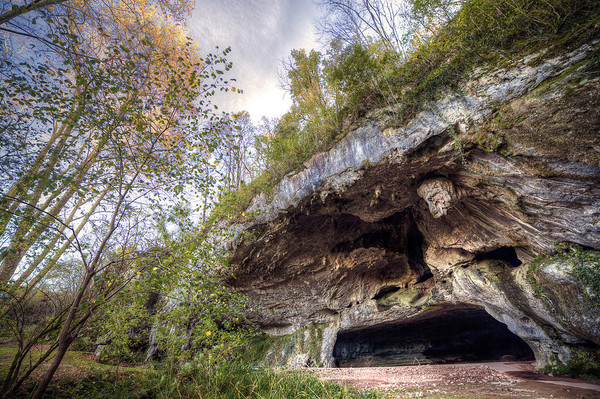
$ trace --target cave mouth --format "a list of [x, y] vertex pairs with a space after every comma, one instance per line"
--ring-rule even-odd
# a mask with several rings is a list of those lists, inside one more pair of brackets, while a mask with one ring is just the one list
[[406, 321], [391, 323], [338, 333], [333, 355], [337, 367], [397, 366], [401, 365], [434, 364], [507, 360], [535, 360], [531, 349], [524, 341], [509, 330], [506, 325], [496, 320], [483, 309], [464, 305], [453, 305], [431, 310], [415, 318]]

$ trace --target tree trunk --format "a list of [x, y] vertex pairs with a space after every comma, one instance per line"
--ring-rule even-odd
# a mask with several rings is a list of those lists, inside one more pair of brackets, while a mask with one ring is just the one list
[[54, 4], [60, 4], [66, 0], [34, 0], [28, 4], [18, 7], [10, 9], [3, 14], [0, 15], [0, 25], [4, 24], [8, 22], [14, 18], [32, 11]]

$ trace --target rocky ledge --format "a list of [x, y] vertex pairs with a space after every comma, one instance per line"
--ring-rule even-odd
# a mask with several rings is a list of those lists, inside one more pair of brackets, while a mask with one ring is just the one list
[[330, 365], [397, 364], [507, 358], [535, 358], [537, 367], [567, 362], [574, 351], [598, 350], [600, 343], [600, 196], [600, 44], [592, 43], [568, 54], [538, 62], [536, 56], [525, 57], [506, 69], [479, 68], [457, 90], [446, 92], [402, 128], [385, 128], [395, 109], [377, 110], [329, 151], [312, 156], [300, 173], [288, 176], [275, 188], [272, 198], [262, 195], [253, 200], [244, 222], [231, 228], [243, 232], [231, 247], [237, 277], [230, 283], [257, 303], [251, 317], [270, 335], [286, 337], [268, 353], [272, 363]]

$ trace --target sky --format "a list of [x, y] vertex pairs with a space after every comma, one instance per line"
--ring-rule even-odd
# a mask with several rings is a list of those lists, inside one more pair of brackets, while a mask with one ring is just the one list
[[189, 24], [190, 31], [205, 52], [214, 52], [215, 45], [222, 49], [230, 46], [232, 50], [227, 59], [233, 62], [233, 68], [227, 77], [236, 79], [235, 87], [243, 89], [243, 94], [229, 94], [217, 97], [215, 101], [222, 110], [229, 112], [248, 111], [256, 123], [262, 116], [279, 117], [289, 109], [292, 101], [279, 86], [278, 71], [282, 69], [282, 60], [289, 56], [291, 49], [302, 48], [307, 50], [318, 48], [314, 22], [319, 14], [319, 8], [310, 0], [196, 0], [196, 6]]

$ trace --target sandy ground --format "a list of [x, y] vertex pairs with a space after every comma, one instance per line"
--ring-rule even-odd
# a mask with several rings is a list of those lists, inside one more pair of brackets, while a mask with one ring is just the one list
[[581, 380], [551, 377], [535, 372], [532, 362], [495, 362], [486, 363], [385, 367], [315, 369], [311, 372], [317, 372], [323, 379], [337, 381], [361, 389], [378, 389], [387, 393], [389, 398], [533, 398], [600, 399], [600, 385]]

